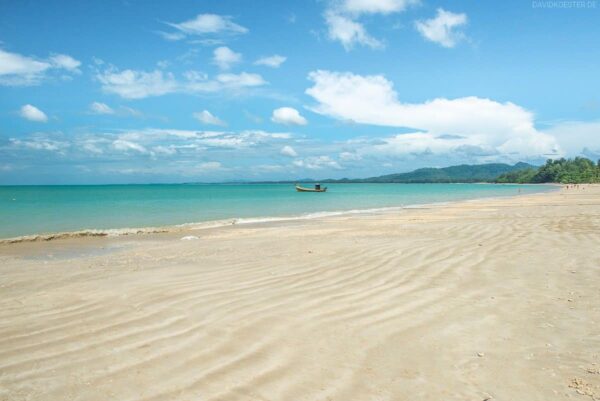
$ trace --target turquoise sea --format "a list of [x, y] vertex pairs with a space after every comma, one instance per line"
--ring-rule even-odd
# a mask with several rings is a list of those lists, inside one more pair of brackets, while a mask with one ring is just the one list
[[319, 213], [395, 207], [489, 197], [497, 197], [548, 191], [556, 187], [533, 185], [450, 184], [328, 184], [328, 193], [298, 193], [291, 184], [209, 184], [205, 185], [175, 184], [171, 185], [114, 185], [92, 186], [0, 186], [0, 239], [35, 234], [43, 234], [93, 229], [99, 230], [164, 226], [239, 218], [295, 217]]

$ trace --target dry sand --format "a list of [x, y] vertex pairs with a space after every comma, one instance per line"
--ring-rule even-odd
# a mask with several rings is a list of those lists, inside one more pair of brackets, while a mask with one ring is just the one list
[[[360, 215], [274, 224], [236, 226], [182, 233], [112, 238], [92, 238], [0, 245], [0, 400], [412, 400], [581, 400], [600, 399], [600, 187], [587, 186], [583, 189], [497, 200], [486, 200], [374, 215]], [[180, 240], [186, 234], [199, 239]]]

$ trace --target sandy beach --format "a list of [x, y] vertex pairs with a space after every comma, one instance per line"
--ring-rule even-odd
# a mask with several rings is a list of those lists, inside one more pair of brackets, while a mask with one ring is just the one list
[[600, 400], [600, 185], [511, 198], [471, 201], [385, 213], [357, 215], [112, 238], [79, 238], [0, 245], [0, 400], [154, 400], [507, 400]]

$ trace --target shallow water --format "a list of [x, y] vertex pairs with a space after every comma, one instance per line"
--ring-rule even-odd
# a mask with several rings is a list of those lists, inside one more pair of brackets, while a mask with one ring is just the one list
[[382, 208], [490, 197], [508, 196], [553, 190], [553, 186], [527, 185], [458, 184], [327, 184], [329, 190], [325, 193], [298, 193], [291, 184], [216, 184], [204, 185], [175, 184], [169, 185], [46, 186], [0, 186], [0, 239], [26, 235], [65, 232], [89, 229], [104, 230], [131, 227], [156, 227], [237, 218], [262, 218], [305, 215], [317, 213]]

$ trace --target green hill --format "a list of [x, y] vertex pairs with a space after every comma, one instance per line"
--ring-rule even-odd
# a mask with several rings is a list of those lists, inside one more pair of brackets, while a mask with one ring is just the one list
[[319, 181], [323, 183], [469, 183], [482, 182], [505, 183], [600, 183], [600, 159], [597, 164], [587, 158], [578, 157], [571, 159], [547, 160], [546, 165], [536, 166], [522, 162], [513, 165], [498, 163], [492, 163], [476, 165], [470, 165], [466, 164], [441, 168], [423, 168], [405, 173], [399, 173], [360, 179], [325, 179], [321, 180], [307, 179], [288, 181], [270, 181], [261, 183], [295, 183], [299, 182], [308, 183]]
[[345, 182], [348, 183], [458, 183], [487, 182], [495, 181], [497, 177], [507, 173], [529, 169], [535, 169], [536, 167], [529, 164], [520, 162], [513, 165], [498, 163], [493, 163], [477, 165], [466, 165], [466, 164], [441, 168], [423, 168], [405, 173], [399, 173], [361, 179], [322, 180], [322, 182], [339, 183]]

